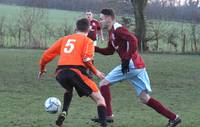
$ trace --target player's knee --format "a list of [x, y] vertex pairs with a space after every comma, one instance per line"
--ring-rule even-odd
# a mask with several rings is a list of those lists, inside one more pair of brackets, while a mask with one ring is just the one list
[[97, 104], [97, 106], [101, 105], [105, 106], [105, 101], [102, 95], [99, 93], [96, 97], [95, 99]]
[[110, 84], [109, 83], [106, 79], [102, 79], [104, 80], [100, 81], [99, 85], [100, 87], [103, 86]]
[[65, 94], [72, 95], [73, 93], [73, 89], [65, 89]]
[[103, 105], [103, 106], [107, 105], [105, 103], [105, 101], [102, 95], [101, 95], [97, 97], [97, 106]]
[[150, 97], [144, 90], [140, 95], [139, 97], [141, 102], [145, 104], [149, 101]]
[[105, 106], [105, 104], [106, 106], [105, 101], [103, 97], [100, 92], [96, 93], [94, 93], [94, 92], [90, 95], [97, 105], [97, 106], [101, 105]]

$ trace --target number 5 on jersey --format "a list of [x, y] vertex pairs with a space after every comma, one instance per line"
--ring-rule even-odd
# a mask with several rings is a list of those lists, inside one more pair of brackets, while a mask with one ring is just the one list
[[74, 47], [74, 42], [76, 42], [76, 40], [72, 39], [68, 39], [67, 43], [65, 45], [64, 52], [67, 53], [71, 53], [73, 51]]

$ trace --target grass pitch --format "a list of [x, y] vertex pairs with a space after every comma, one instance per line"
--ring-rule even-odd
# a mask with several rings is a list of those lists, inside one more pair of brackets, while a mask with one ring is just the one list
[[[54, 122], [58, 114], [52, 115], [44, 111], [44, 102], [48, 97], [53, 96], [57, 97], [62, 101], [64, 91], [51, 75], [52, 75], [56, 66], [56, 61], [55, 60], [46, 67], [48, 72], [46, 75], [40, 82], [36, 80], [39, 59], [43, 51], [41, 50], [27, 50], [5, 49], [0, 49], [0, 59], [1, 63], [0, 72], [0, 101], [1, 99], [0, 108], [0, 127], [53, 127], [55, 126]], [[199, 78], [200, 72], [200, 61], [199, 56], [179, 55], [143, 54], [143, 57], [147, 65], [147, 68], [151, 82], [153, 91], [152, 96], [160, 100], [170, 108], [178, 113], [182, 117], [183, 121], [179, 127], [199, 127], [200, 121], [200, 102], [199, 98], [200, 94], [200, 82]], [[109, 124], [109, 127], [164, 127], [168, 120], [158, 114], [146, 106], [140, 103], [136, 96], [133, 88], [126, 82], [122, 82], [111, 87], [113, 102], [113, 109], [115, 117], [115, 121], [113, 124]], [[69, 114], [64, 124], [64, 127], [98, 127], [98, 125], [88, 120], [97, 114], [95, 104], [88, 98], [79, 98], [76, 92], [74, 92], [74, 96], [69, 110]], [[117, 55], [104, 57], [96, 53], [95, 59], [95, 63], [98, 68], [104, 72], [107, 73], [114, 67], [120, 63]], [[100, 80], [94, 79], [97, 83]]]

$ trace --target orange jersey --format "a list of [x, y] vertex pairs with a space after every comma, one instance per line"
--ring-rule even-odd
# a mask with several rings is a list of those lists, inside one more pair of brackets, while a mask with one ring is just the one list
[[50, 48], [45, 51], [40, 61], [40, 64], [41, 68], [45, 68], [45, 65], [57, 56], [60, 55], [57, 65], [73, 65], [84, 66], [89, 68], [94, 72], [92, 73], [96, 73], [96, 69], [93, 65], [92, 66], [90, 61], [93, 59], [94, 53], [94, 48], [92, 40], [85, 36], [85, 35], [76, 33], [78, 34], [74, 34], [66, 36], [61, 38], [53, 44]]

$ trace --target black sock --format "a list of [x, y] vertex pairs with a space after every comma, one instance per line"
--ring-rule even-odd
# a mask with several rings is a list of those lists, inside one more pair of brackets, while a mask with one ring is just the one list
[[67, 114], [69, 107], [69, 106], [71, 102], [72, 98], [72, 92], [66, 92], [65, 94], [64, 92], [64, 97], [63, 110], [61, 111], [66, 111]]
[[107, 126], [106, 119], [106, 107], [104, 106], [99, 106], [97, 107], [99, 120], [102, 127], [106, 127]]

